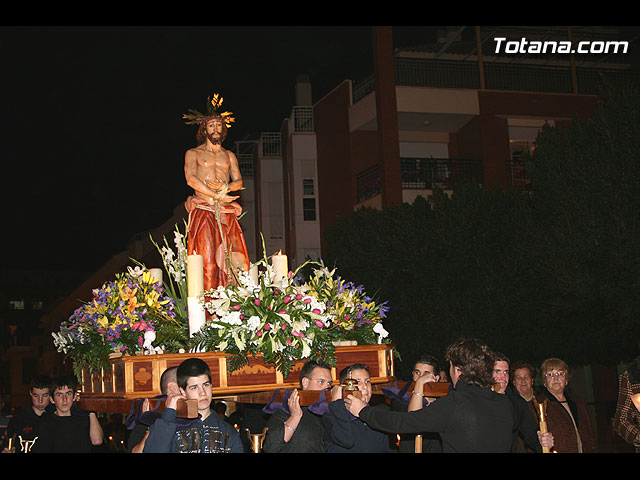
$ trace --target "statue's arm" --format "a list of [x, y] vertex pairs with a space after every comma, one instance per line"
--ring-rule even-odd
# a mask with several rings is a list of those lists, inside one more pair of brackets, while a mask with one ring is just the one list
[[228, 186], [229, 191], [235, 191], [243, 189], [243, 182], [237, 158], [233, 152], [228, 152], [229, 156], [230, 164], [230, 182]]

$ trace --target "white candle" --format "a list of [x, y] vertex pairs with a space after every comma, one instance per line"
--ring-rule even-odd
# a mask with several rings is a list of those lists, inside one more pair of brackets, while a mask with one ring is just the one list
[[200, 302], [198, 297], [191, 297], [191, 296], [187, 298], [187, 303], [189, 322], [189, 332], [191, 337], [203, 327], [206, 321], [204, 306]]
[[154, 278], [159, 285], [162, 286], [163, 280], [163, 278], [162, 269], [158, 268], [150, 268], [149, 271], [151, 277]]
[[195, 254], [187, 256], [187, 275], [188, 297], [196, 297], [200, 295], [204, 292], [204, 280], [203, 257], [200, 255]]
[[281, 251], [272, 256], [272, 265], [274, 272], [274, 277], [273, 282], [277, 284], [284, 284], [288, 276], [288, 261], [287, 256], [281, 253]]
[[257, 264], [253, 264], [253, 266], [252, 264], [249, 272], [250, 276], [250, 277], [255, 284], [258, 285], [259, 279], [258, 272], [258, 268]]

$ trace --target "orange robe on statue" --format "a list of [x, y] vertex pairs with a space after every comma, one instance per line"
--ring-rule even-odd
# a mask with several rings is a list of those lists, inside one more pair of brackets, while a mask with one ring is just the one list
[[220, 205], [220, 225], [216, 218], [216, 207], [195, 196], [190, 196], [184, 204], [189, 214], [187, 248], [188, 255], [197, 254], [203, 256], [204, 272], [204, 287], [205, 291], [229, 284], [229, 272], [227, 266], [227, 252], [232, 252], [233, 265], [244, 264], [245, 271], [249, 268], [250, 262], [243, 233], [237, 218], [242, 212], [242, 207], [235, 202], [228, 204]]

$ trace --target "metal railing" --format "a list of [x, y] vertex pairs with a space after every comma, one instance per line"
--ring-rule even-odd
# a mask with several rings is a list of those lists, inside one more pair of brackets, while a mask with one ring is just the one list
[[313, 110], [313, 106], [294, 106], [292, 111], [293, 125], [293, 131], [297, 133], [314, 132]]
[[507, 161], [507, 185], [512, 188], [520, 190], [525, 190], [529, 191], [532, 189], [531, 182], [526, 170], [526, 163], [524, 160], [517, 158], [512, 158]]
[[481, 160], [471, 159], [445, 158], [401, 158], [402, 189], [432, 189], [436, 187], [450, 189], [458, 183], [472, 183], [483, 184], [483, 172]]
[[[474, 89], [481, 89], [478, 61], [458, 61], [435, 59], [419, 59], [395, 58], [395, 77], [397, 86], [411, 86], [441, 88]], [[526, 64], [514, 64], [494, 62], [484, 62], [486, 89], [510, 91], [522, 91], [556, 93], [573, 93], [570, 67], [556, 66], [542, 66]], [[598, 94], [600, 86], [603, 80], [613, 83], [632, 82], [636, 84], [640, 83], [640, 73], [617, 69], [597, 68], [576, 68], [577, 86], [579, 94]], [[353, 103], [355, 103], [375, 90], [375, 75], [370, 75], [352, 86]]]
[[270, 132], [265, 132], [260, 135], [260, 152], [262, 157], [273, 156], [277, 157], [281, 156], [281, 137], [280, 133]]
[[357, 201], [360, 203], [377, 195], [381, 194], [381, 176], [382, 176], [380, 163], [365, 170], [356, 175], [357, 195]]
[[[471, 159], [443, 158], [401, 158], [402, 189], [432, 189], [436, 188], [451, 189], [456, 185], [462, 183], [476, 183], [481, 185], [483, 181], [483, 172], [481, 160]], [[382, 170], [379, 163], [356, 175], [357, 201], [360, 203], [381, 193]]]
[[237, 157], [240, 171], [243, 178], [252, 178], [254, 175], [254, 156], [251, 154], [238, 154]]

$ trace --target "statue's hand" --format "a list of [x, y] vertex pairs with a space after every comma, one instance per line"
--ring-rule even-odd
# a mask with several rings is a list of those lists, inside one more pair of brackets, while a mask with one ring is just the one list
[[225, 195], [221, 194], [213, 198], [221, 203], [231, 203], [233, 202], [239, 198], [239, 196], [231, 196], [224, 194]]
[[207, 177], [204, 181], [204, 182], [207, 187], [217, 191], [221, 190], [224, 184], [223, 182], [214, 181], [208, 178]]

